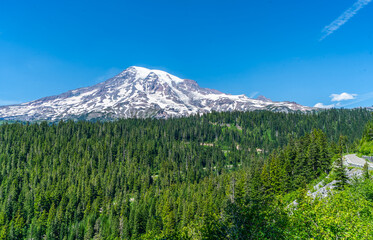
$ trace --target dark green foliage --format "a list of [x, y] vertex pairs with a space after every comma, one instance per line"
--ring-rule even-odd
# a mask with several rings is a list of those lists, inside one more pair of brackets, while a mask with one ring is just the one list
[[[360, 142], [359, 150], [361, 154], [366, 155], [372, 155], [373, 153], [373, 119], [367, 123], [364, 130], [363, 136]], [[370, 178], [368, 162], [367, 164], [366, 162], [363, 168], [363, 174], [365, 179], [369, 179]]]
[[310, 114], [293, 113], [251, 112], [216, 113], [186, 118], [164, 120], [146, 119], [131, 119], [112, 122], [61, 122], [57, 124], [42, 123], [38, 124], [4, 123], [0, 128], [0, 239], [116, 239], [225, 239], [263, 239], [284, 238], [283, 230], [288, 221], [281, 201], [276, 201], [276, 196], [293, 191], [307, 184], [322, 174], [330, 171], [331, 144], [342, 134], [348, 136], [351, 143], [362, 134], [364, 125], [370, 116], [369, 112], [360, 110], [333, 110]]
[[363, 175], [365, 179], [369, 179], [370, 178], [369, 167], [367, 162], [366, 162], [363, 167]]
[[345, 152], [347, 139], [345, 136], [340, 136], [340, 138], [338, 144], [338, 149], [339, 155], [335, 161], [335, 171], [337, 183], [336, 184], [337, 189], [343, 189], [347, 183], [346, 167], [345, 166], [343, 163], [343, 153]]
[[313, 130], [311, 133], [304, 136], [296, 141], [291, 141], [284, 149], [279, 152], [275, 152], [264, 164], [262, 175], [262, 179], [266, 193], [271, 193], [276, 194], [288, 192], [303, 187], [314, 179], [318, 178], [322, 173], [326, 173], [330, 172], [331, 158], [329, 150], [329, 145], [323, 132], [319, 130]]
[[364, 131], [363, 136], [360, 142], [359, 147], [359, 152], [363, 154], [364, 155], [373, 155], [373, 119], [366, 124]]

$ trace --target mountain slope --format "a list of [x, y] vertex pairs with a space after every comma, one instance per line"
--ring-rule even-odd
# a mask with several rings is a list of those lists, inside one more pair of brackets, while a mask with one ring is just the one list
[[140, 67], [130, 67], [111, 79], [93, 86], [69, 91], [59, 95], [47, 97], [18, 105], [0, 107], [0, 119], [23, 120], [31, 121], [38, 120], [81, 119], [108, 119], [138, 117], [149, 117], [164, 118], [186, 116], [191, 114], [204, 113], [215, 111], [235, 111], [269, 110], [276, 111], [310, 111], [314, 108], [307, 107], [291, 102], [275, 102], [263, 97], [252, 99], [244, 95], [235, 95], [225, 94], [213, 89], [202, 88], [194, 81], [179, 78], [160, 70], [152, 70]]

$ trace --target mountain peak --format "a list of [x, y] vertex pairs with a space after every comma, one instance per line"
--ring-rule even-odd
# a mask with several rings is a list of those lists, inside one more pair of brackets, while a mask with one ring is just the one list
[[177, 77], [164, 71], [160, 70], [153, 69], [149, 69], [144, 67], [134, 66], [132, 66], [128, 68], [121, 73], [131, 72], [135, 73], [138, 78], [143, 79], [147, 79], [149, 76], [154, 75], [163, 80], [167, 80], [165, 81], [170, 82], [180, 83], [184, 81], [184, 80]]
[[44, 98], [30, 102], [17, 105], [0, 107], [0, 119], [27, 120], [25, 121], [42, 120], [79, 119], [111, 119], [137, 117], [143, 118], [147, 117], [162, 118], [186, 116], [193, 114], [200, 114], [215, 111], [242, 111], [265, 110], [289, 112], [287, 111], [312, 111], [312, 108], [289, 102], [274, 102], [262, 96], [252, 100], [244, 95], [232, 95], [223, 93], [216, 90], [200, 87], [195, 81], [182, 79], [164, 71], [149, 69], [143, 67], [133, 66], [128, 68], [116, 76], [106, 81], [90, 87], [81, 88], [58, 95]]

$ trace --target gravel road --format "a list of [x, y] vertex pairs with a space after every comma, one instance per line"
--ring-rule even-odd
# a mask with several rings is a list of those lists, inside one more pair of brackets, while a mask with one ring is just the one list
[[[358, 157], [354, 154], [349, 154], [344, 157], [345, 163], [348, 165], [358, 167], [363, 167], [366, 162], [366, 160], [362, 158]], [[368, 162], [369, 168], [372, 169], [373, 169], [373, 164]]]

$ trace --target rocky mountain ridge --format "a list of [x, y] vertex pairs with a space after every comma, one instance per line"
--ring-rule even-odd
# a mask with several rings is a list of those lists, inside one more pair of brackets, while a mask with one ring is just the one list
[[142, 118], [150, 117], [161, 118], [178, 117], [206, 113], [213, 111], [242, 111], [265, 110], [288, 112], [293, 111], [311, 111], [315, 108], [303, 106], [293, 102], [276, 102], [262, 96], [256, 99], [249, 98], [244, 95], [232, 95], [223, 93], [213, 89], [202, 88], [194, 80], [181, 79], [166, 72], [158, 70], [152, 70], [140, 67], [130, 67], [118, 75], [94, 86], [81, 88], [63, 93], [59, 95], [42, 98], [37, 100], [17, 105], [5, 106], [0, 107], [0, 119], [29, 121], [46, 120], [55, 121], [63, 119], [84, 119], [88, 120], [97, 119], [106, 119], [129, 118], [133, 117]]

